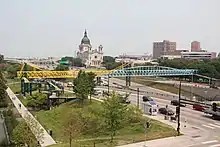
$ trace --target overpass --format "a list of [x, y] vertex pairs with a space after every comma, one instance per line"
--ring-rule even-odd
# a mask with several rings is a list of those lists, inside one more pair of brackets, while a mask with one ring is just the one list
[[[197, 71], [198, 70], [190, 69], [177, 69], [168, 67], [158, 66], [138, 66], [134, 67], [130, 67], [121, 69], [111, 70], [93, 69], [95, 70], [84, 70], [87, 72], [92, 72], [96, 74], [98, 78], [99, 77], [103, 76], [116, 77], [128, 77], [147, 76], [184, 76], [195, 75]], [[31, 79], [44, 78], [48, 79], [65, 78], [75, 78], [78, 74], [80, 70], [70, 70], [68, 71], [21, 71], [17, 72], [17, 76], [21, 78], [22, 77], [25, 75], [26, 78]]]

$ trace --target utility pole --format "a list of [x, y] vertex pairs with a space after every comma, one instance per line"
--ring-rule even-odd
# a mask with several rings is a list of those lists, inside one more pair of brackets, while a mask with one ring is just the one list
[[137, 105], [139, 109], [139, 88], [137, 88]]
[[109, 93], [109, 82], [110, 84], [109, 79], [109, 73], [108, 76], [108, 95]]
[[178, 115], [177, 113], [178, 117], [178, 124], [177, 128], [178, 136], [180, 136], [180, 106], [181, 92], [181, 81], [180, 79], [179, 90], [179, 98], [178, 111]]

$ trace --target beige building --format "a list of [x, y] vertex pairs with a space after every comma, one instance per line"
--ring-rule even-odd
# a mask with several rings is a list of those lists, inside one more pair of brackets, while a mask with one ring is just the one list
[[102, 66], [103, 58], [103, 46], [101, 45], [97, 48], [99, 49], [92, 49], [92, 47], [90, 41], [90, 40], [87, 35], [87, 31], [85, 29], [84, 36], [81, 41], [81, 44], [79, 46], [79, 51], [77, 53], [77, 57], [81, 59], [82, 59], [83, 63], [87, 66], [85, 67], [100, 67]]

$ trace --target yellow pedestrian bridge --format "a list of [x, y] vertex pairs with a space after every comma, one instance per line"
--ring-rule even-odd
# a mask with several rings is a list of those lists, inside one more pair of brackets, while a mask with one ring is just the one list
[[[118, 77], [126, 77], [145, 76], [176, 76], [193, 75], [197, 73], [197, 70], [191, 69], [177, 69], [168, 67], [158, 66], [138, 66], [134, 67], [130, 67], [121, 69], [109, 70], [97, 69], [87, 70], [84, 71], [88, 72], [92, 72], [96, 74], [96, 76], [101, 77], [101, 76]], [[70, 70], [68, 71], [18, 71], [17, 73], [17, 77], [21, 77], [19, 78], [25, 77], [29, 79], [46, 78], [46, 79], [65, 78], [75, 78], [80, 70]]]

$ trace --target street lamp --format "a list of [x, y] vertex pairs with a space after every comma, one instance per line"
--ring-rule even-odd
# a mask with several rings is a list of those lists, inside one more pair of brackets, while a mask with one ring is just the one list
[[109, 82], [110, 84], [109, 77], [109, 73], [108, 76], [108, 95], [109, 93]]
[[180, 136], [180, 106], [181, 92], [181, 81], [180, 79], [179, 88], [179, 103], [177, 109], [179, 110], [177, 111], [178, 115], [177, 113], [178, 119], [178, 124], [177, 128], [178, 136]]
[[137, 90], [137, 105], [139, 109], [139, 94], [140, 92], [138, 87]]

